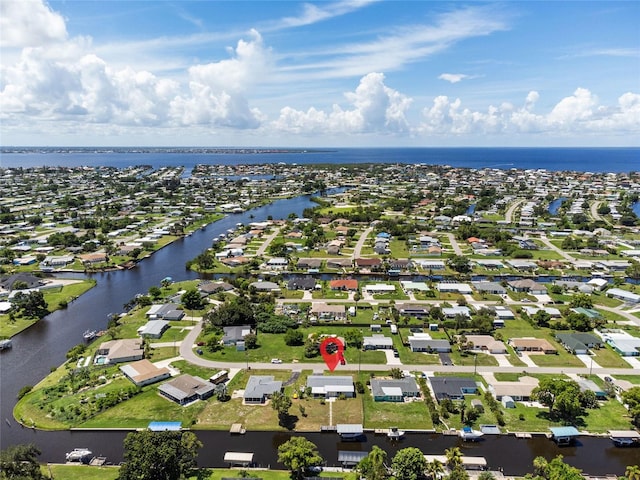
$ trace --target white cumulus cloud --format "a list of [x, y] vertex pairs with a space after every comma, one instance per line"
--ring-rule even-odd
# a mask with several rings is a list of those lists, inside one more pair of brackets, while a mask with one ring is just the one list
[[334, 104], [331, 112], [324, 112], [312, 107], [305, 112], [300, 111], [287, 107], [281, 109], [280, 116], [272, 125], [276, 130], [303, 133], [307, 133], [324, 129], [326, 134], [383, 132], [390, 133], [406, 133], [410, 128], [405, 114], [413, 101], [409, 97], [385, 85], [384, 80], [384, 75], [380, 73], [370, 73], [361, 78], [360, 82], [355, 91], [345, 93], [345, 98], [349, 101], [351, 108], [345, 109], [338, 105]]
[[416, 130], [423, 135], [507, 134], [542, 133], [550, 136], [570, 134], [579, 135], [595, 135], [609, 133], [640, 133], [640, 95], [629, 92], [622, 95], [618, 100], [618, 105], [610, 107], [598, 104], [598, 98], [586, 88], [577, 88], [573, 94], [558, 101], [548, 113], [536, 113], [535, 108], [540, 96], [537, 91], [528, 92], [522, 107], [518, 107], [506, 102], [498, 106], [489, 105], [485, 111], [476, 111], [463, 107], [460, 99], [451, 100], [445, 96], [439, 96], [434, 99], [432, 107], [424, 108], [422, 112], [423, 121]]
[[447, 81], [453, 84], [457, 83], [463, 80], [471, 78], [469, 75], [463, 74], [444, 73], [438, 76], [439, 79]]
[[67, 37], [66, 25], [62, 16], [52, 10], [44, 3], [38, 0], [1, 0], [0, 5], [0, 35], [2, 47], [30, 47], [39, 46], [51, 42], [63, 42]]

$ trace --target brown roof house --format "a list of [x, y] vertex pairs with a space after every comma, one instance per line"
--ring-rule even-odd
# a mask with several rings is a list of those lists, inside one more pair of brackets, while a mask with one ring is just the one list
[[513, 338], [509, 340], [509, 344], [517, 351], [538, 352], [548, 354], [556, 354], [557, 350], [551, 343], [544, 339], [529, 337], [525, 337], [521, 338]]
[[344, 305], [330, 305], [326, 303], [322, 302], [316, 302], [312, 304], [310, 311], [311, 315], [316, 315], [318, 319], [323, 320], [342, 320], [346, 319], [346, 311]]
[[185, 374], [165, 383], [158, 388], [159, 393], [171, 400], [183, 406], [188, 404], [197, 400], [204, 400], [214, 395], [215, 385], [199, 377]]
[[120, 366], [119, 368], [125, 376], [137, 386], [140, 387], [160, 381], [169, 378], [171, 374], [168, 368], [164, 367], [160, 368], [157, 367], [147, 359], [143, 359], [133, 363]]
[[98, 362], [100, 358], [104, 358], [104, 363], [112, 364], [140, 360], [143, 358], [144, 353], [141, 339], [120, 339], [102, 343], [99, 347], [96, 353], [96, 357], [95, 361]]

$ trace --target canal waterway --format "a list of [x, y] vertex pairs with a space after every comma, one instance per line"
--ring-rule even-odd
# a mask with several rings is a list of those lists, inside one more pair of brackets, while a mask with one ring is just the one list
[[[185, 263], [210, 246], [212, 239], [241, 223], [245, 224], [272, 218], [286, 218], [291, 212], [301, 216], [304, 209], [313, 206], [309, 195], [280, 201], [244, 213], [231, 215], [168, 246], [141, 262], [132, 270], [108, 272], [92, 275], [98, 282], [96, 287], [70, 304], [68, 308], [53, 313], [13, 339], [13, 348], [0, 354], [0, 449], [18, 443], [35, 443], [42, 451], [41, 462], [60, 462], [64, 460], [64, 453], [78, 447], [85, 447], [115, 463], [122, 461], [122, 445], [126, 431], [76, 431], [44, 432], [21, 427], [13, 419], [12, 412], [18, 391], [25, 385], [34, 385], [46, 376], [51, 368], [64, 362], [66, 351], [82, 341], [82, 333], [88, 329], [105, 329], [110, 314], [122, 312], [124, 304], [138, 293], [146, 293], [151, 286], [158, 285], [167, 275], [178, 281], [197, 278], [197, 274], [186, 269]], [[561, 448], [543, 436], [526, 439], [516, 439], [511, 436], [487, 436], [485, 441], [461, 444], [459, 439], [436, 434], [410, 434], [401, 442], [392, 444], [383, 436], [367, 435], [365, 442], [341, 443], [335, 433], [305, 433], [304, 435], [316, 444], [328, 465], [336, 465], [338, 450], [369, 451], [373, 445], [379, 445], [392, 456], [400, 447], [415, 446], [429, 454], [442, 454], [446, 448], [460, 444], [465, 455], [485, 456], [490, 467], [503, 469], [507, 474], [522, 474], [530, 471], [533, 458], [540, 455], [550, 458], [562, 453], [568, 462], [592, 474], [622, 474], [627, 465], [640, 463], [640, 449], [616, 449], [607, 438], [582, 437], [576, 447]], [[226, 432], [202, 431], [196, 433], [204, 444], [198, 460], [201, 466], [222, 467], [224, 451], [254, 452], [256, 464], [277, 467], [277, 447], [289, 438], [291, 434], [272, 432], [250, 432], [241, 436], [233, 436]]]
[[567, 200], [566, 197], [561, 197], [556, 199], [551, 202], [548, 208], [549, 213], [552, 215], [556, 215], [558, 212], [563, 203]]

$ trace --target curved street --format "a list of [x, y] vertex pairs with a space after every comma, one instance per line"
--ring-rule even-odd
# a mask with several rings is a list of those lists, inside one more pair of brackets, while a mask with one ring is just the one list
[[[630, 368], [574, 367], [565, 368], [561, 367], [505, 366], [449, 366], [429, 364], [417, 364], [413, 365], [401, 364], [358, 364], [357, 370], [374, 371], [387, 371], [395, 367], [400, 367], [404, 370], [415, 371], [455, 373], [520, 373], [524, 372], [541, 374], [558, 373], [581, 375], [595, 374], [600, 375], [626, 375], [634, 370]], [[205, 359], [198, 355], [194, 350], [196, 340], [202, 328], [200, 320], [181, 343], [179, 351], [182, 358], [190, 363], [203, 367], [215, 369], [230, 369], [247, 367], [264, 370], [290, 370], [299, 371], [304, 370], [321, 371], [325, 370], [324, 364], [318, 362], [314, 363], [289, 363], [275, 364], [262, 362], [254, 363], [223, 362]], [[356, 365], [337, 366], [336, 371], [355, 371]]]

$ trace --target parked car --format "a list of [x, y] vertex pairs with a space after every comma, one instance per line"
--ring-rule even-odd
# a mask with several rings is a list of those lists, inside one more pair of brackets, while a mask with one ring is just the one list
[[199, 348], [196, 351], [196, 352], [198, 355], [202, 355], [203, 354], [203, 350]]
[[282, 362], [282, 360], [277, 358], [273, 358], [272, 360], [271, 358], [271, 363], [274, 364], [281, 364]]

